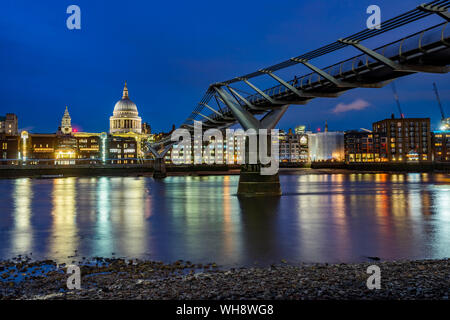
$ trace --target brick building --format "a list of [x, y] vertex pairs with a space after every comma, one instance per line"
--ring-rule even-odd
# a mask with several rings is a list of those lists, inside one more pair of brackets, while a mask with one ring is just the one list
[[373, 133], [374, 135], [378, 134], [380, 138], [385, 138], [387, 150], [387, 161], [392, 162], [432, 162], [432, 151], [430, 125], [430, 118], [395, 118], [392, 115], [391, 119], [387, 119], [373, 123]]
[[17, 136], [12, 136], [1, 133], [0, 134], [0, 165], [17, 164], [18, 155], [19, 149], [18, 150], [19, 144], [19, 137]]
[[388, 161], [387, 154], [387, 138], [371, 132], [359, 131], [349, 131], [344, 134], [345, 163], [360, 162], [384, 162]]

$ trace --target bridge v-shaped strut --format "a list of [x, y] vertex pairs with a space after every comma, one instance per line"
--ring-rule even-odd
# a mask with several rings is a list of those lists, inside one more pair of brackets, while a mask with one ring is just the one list
[[159, 150], [158, 150], [150, 145], [151, 144], [147, 144], [147, 146], [149, 150], [154, 156], [157, 159], [162, 159], [166, 156], [167, 152], [171, 149], [174, 143], [175, 142], [172, 142], [164, 147], [163, 149]]
[[277, 124], [281, 118], [287, 110], [289, 106], [288, 104], [282, 106], [278, 105], [273, 109], [268, 112], [260, 121], [252, 114], [247, 110], [229, 93], [221, 86], [214, 86], [215, 90], [221, 98], [231, 111], [239, 123], [245, 130], [252, 129], [258, 130], [259, 129], [274, 129]]

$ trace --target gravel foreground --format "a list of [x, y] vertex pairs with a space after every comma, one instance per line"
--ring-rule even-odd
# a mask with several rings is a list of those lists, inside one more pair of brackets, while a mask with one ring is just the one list
[[[343, 299], [349, 300], [396, 299], [433, 299], [448, 300], [450, 292], [450, 259], [438, 260], [404, 261], [360, 263], [354, 264], [307, 264], [291, 265], [284, 263], [267, 267], [254, 267], [222, 269], [213, 264], [193, 264], [188, 261], [180, 261], [170, 264], [151, 261], [97, 258], [81, 263], [81, 289], [68, 290], [67, 283], [66, 264], [59, 265], [52, 261], [32, 261], [28, 258], [18, 258], [0, 262], [0, 299], [177, 299], [181, 300], [198, 299], [283, 299], [306, 300]], [[381, 270], [381, 289], [368, 290], [366, 284], [369, 275], [366, 268], [371, 265], [378, 265]]]

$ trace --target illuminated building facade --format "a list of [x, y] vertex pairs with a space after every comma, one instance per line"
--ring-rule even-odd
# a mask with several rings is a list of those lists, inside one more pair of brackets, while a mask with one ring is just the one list
[[23, 137], [21, 146], [22, 158], [28, 164], [54, 164], [55, 158], [55, 152], [58, 146], [57, 135], [55, 134], [33, 134], [23, 131], [22, 134]]
[[77, 146], [77, 139], [69, 135], [47, 134], [35, 134], [24, 131], [21, 134], [22, 138], [19, 147], [22, 162], [28, 164], [39, 164], [52, 165], [50, 164], [65, 165], [76, 164]]
[[96, 159], [101, 159], [101, 140], [100, 136], [92, 135], [76, 135], [75, 137], [77, 141], [77, 158], [78, 162], [83, 161], [86, 163], [92, 163], [90, 164], [96, 163]]
[[436, 162], [450, 162], [450, 130], [445, 130], [447, 131], [434, 131], [432, 135], [433, 155], [435, 163]]
[[53, 165], [98, 164], [133, 164], [138, 162], [137, 147], [137, 141], [132, 137], [121, 137], [104, 134], [105, 138], [102, 140], [102, 134], [76, 133], [76, 136], [69, 135], [49, 134], [34, 134], [23, 131], [20, 143], [16, 144], [16, 148], [19, 152], [16, 158], [21, 160], [23, 164], [38, 165]]
[[108, 146], [107, 151], [108, 155], [107, 155], [109, 163], [114, 164], [133, 164], [138, 162], [137, 151], [137, 143], [135, 139], [131, 137], [110, 136], [108, 140]]
[[77, 139], [70, 135], [65, 135], [63, 136], [57, 136], [56, 142], [55, 159], [55, 164], [60, 165], [71, 165], [76, 164], [76, 160], [78, 151], [77, 146]]
[[344, 146], [344, 132], [318, 132], [316, 133], [308, 133], [308, 142], [309, 156], [311, 161], [344, 161], [345, 157]]
[[[185, 157], [185, 150], [182, 149], [180, 145], [174, 145], [172, 150], [167, 153], [166, 159], [166, 163], [170, 163], [173, 158], [176, 162], [180, 163], [195, 164], [194, 153], [200, 147], [201, 147], [202, 163], [212, 164], [215, 160], [217, 164], [236, 164], [243, 161], [245, 149], [243, 142], [243, 137], [237, 134], [231, 137], [227, 140], [224, 133], [223, 135], [223, 139], [218, 140], [214, 140], [210, 142], [202, 140], [201, 146], [200, 145], [200, 140], [196, 140], [193, 136], [190, 150], [190, 154]], [[230, 158], [228, 158], [228, 153], [230, 154]]]
[[279, 152], [279, 158], [281, 162], [289, 162], [293, 163], [298, 162], [309, 162], [308, 136], [304, 130], [304, 126], [302, 126], [301, 130], [298, 130], [300, 126], [295, 128], [295, 132], [294, 134], [290, 128], [287, 134], [284, 132], [280, 131]]
[[156, 135], [152, 135], [150, 125], [141, 121], [135, 104], [129, 99], [127, 85], [125, 81], [122, 99], [115, 104], [113, 115], [110, 119], [110, 133], [99, 133], [77, 132], [73, 130], [70, 116], [67, 105], [57, 133], [48, 134], [30, 133], [23, 130], [19, 138], [18, 133], [17, 117], [12, 113], [0, 118], [0, 163], [3, 164], [52, 165], [97, 164], [134, 164], [142, 161], [146, 158], [145, 148], [145, 142], [154, 142]]
[[391, 119], [387, 119], [373, 123], [373, 133], [385, 138], [387, 149], [387, 161], [392, 162], [430, 162], [432, 159], [432, 151], [430, 125], [430, 118], [399, 118], [397, 119], [392, 115]]
[[387, 154], [387, 138], [371, 132], [351, 131], [347, 131], [344, 135], [345, 163], [364, 162], [384, 162], [388, 161]]
[[20, 137], [16, 135], [17, 136], [12, 136], [0, 133], [0, 165], [8, 165], [17, 164], [17, 160], [19, 156], [19, 143]]
[[0, 134], [3, 134], [13, 136], [17, 136], [18, 134], [18, 119], [16, 115], [11, 113], [9, 113], [4, 116], [0, 116]]
[[304, 125], [298, 125], [300, 126], [296, 126], [295, 129], [295, 134], [302, 134], [306, 133], [306, 126]]

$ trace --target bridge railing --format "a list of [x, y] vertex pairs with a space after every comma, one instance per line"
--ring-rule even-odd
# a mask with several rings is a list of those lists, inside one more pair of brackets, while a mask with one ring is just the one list
[[[384, 56], [401, 64], [403, 60], [413, 57], [416, 52], [419, 56], [425, 48], [438, 44], [448, 46], [449, 42], [450, 27], [448, 27], [446, 22], [388, 44], [373, 50]], [[382, 22], [380, 29], [364, 29], [344, 39], [355, 41], [363, 41], [435, 14], [442, 10], [447, 10], [450, 6], [450, 0], [434, 0], [425, 5], [422, 5], [395, 17]], [[372, 69], [383, 67], [383, 63], [365, 54], [360, 54], [322, 69], [324, 71], [338, 80], [343, 81], [354, 78], [358, 74], [370, 73]], [[299, 59], [310, 60], [344, 48], [350, 45], [339, 41], [334, 42], [298, 56], [294, 59], [290, 59], [269, 67], [216, 84], [225, 86], [265, 74], [265, 71], [273, 72], [299, 64]], [[214, 89], [210, 86], [200, 102], [196, 106], [190, 116], [183, 124], [191, 126], [195, 119], [208, 122], [211, 126], [215, 125], [201, 115], [207, 115], [207, 117], [218, 121], [223, 120], [223, 114], [232, 119], [232, 111], [221, 102], [217, 100], [217, 107], [222, 116], [205, 109], [205, 104], [209, 103], [211, 99], [216, 98]], [[325, 79], [316, 72], [312, 72], [291, 80], [287, 82], [296, 88], [307, 91], [324, 89], [329, 90], [333, 84], [329, 80]], [[281, 84], [264, 90], [265, 94], [274, 99], [282, 100], [283, 97], [293, 96], [293, 92]], [[256, 93], [250, 95], [246, 94], [242, 96], [253, 105], [265, 107], [269, 102], [260, 94]], [[243, 107], [248, 109], [244, 101], [238, 99]], [[337, 92], [342, 90], [332, 88], [330, 92]], [[262, 113], [257, 110], [251, 110], [252, 113]], [[366, 77], [365, 81], [372, 81]]]
[[[450, 26], [446, 23], [442, 23], [428, 29], [421, 31], [409, 36], [377, 48], [374, 51], [394, 61], [399, 61], [401, 57], [409, 56], [411, 52], [424, 50], [428, 45], [436, 45], [440, 43], [443, 45], [450, 46]], [[332, 76], [340, 80], [344, 80], [350, 75], [354, 75], [365, 69], [374, 67], [383, 63], [378, 61], [366, 54], [360, 54], [358, 55], [324, 68], [322, 69]], [[287, 82], [295, 87], [304, 90], [310, 90], [317, 86], [330, 82], [316, 73], [312, 72], [298, 77], [297, 80], [293, 79]], [[290, 90], [281, 84], [276, 86], [263, 90], [264, 93], [273, 98], [278, 98], [283, 96], [283, 94], [293, 94]], [[266, 101], [261, 94], [257, 93], [246, 97], [247, 100], [256, 105]]]

